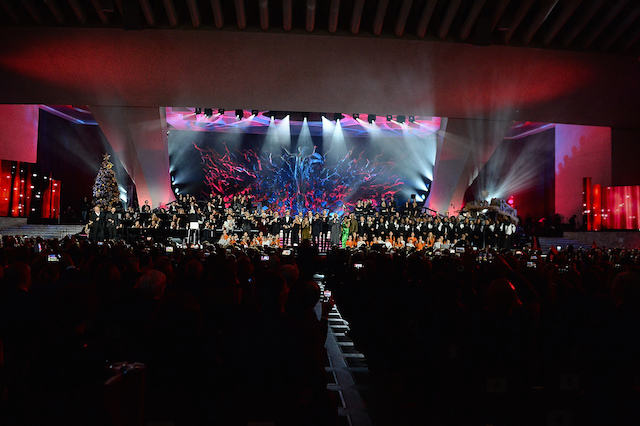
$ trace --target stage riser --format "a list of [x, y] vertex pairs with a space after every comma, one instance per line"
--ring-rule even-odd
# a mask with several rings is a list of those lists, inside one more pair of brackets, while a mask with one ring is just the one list
[[0, 230], [7, 228], [10, 228], [23, 226], [27, 224], [27, 218], [5, 217], [0, 217]]
[[595, 241], [598, 247], [606, 246], [612, 248], [621, 247], [630, 248], [640, 248], [640, 232], [636, 231], [622, 231], [616, 232], [599, 231], [595, 232], [564, 232], [564, 237], [582, 242], [590, 245]]
[[62, 238], [69, 234], [73, 235], [81, 231], [83, 227], [82, 225], [29, 225], [25, 224], [21, 226], [20, 225], [4, 226], [3, 227], [0, 222], [0, 234], [3, 235], [19, 236], [40, 237], [47, 239]]
[[573, 246], [574, 250], [581, 248], [584, 250], [589, 250], [591, 247], [591, 242], [587, 243], [574, 239], [567, 237], [539, 237], [539, 241], [540, 247], [543, 253], [545, 253], [549, 251], [551, 247], [561, 246], [562, 250], [566, 249], [569, 245]]

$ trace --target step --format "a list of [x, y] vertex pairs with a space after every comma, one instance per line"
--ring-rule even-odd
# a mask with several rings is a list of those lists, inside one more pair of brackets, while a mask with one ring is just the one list
[[73, 235], [78, 233], [83, 229], [83, 225], [53, 225], [31, 224], [26, 224], [28, 225], [5, 227], [6, 228], [0, 228], [0, 234], [5, 235], [36, 237], [41, 237], [45, 239], [59, 238], [63, 238], [68, 235]]

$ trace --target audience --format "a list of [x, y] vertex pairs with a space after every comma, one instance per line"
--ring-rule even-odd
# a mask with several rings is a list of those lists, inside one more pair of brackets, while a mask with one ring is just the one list
[[[119, 362], [140, 362], [146, 366], [146, 419], [184, 424], [243, 424], [266, 421], [284, 425], [337, 425], [336, 402], [327, 390], [325, 337], [331, 301], [317, 305], [321, 293], [312, 273], [322, 272], [350, 326], [349, 335], [364, 355], [373, 374], [400, 376], [406, 391], [453, 424], [514, 424], [531, 409], [534, 388], [543, 389], [552, 400], [563, 388], [558, 385], [565, 377], [579, 378], [575, 424], [636, 424], [640, 420], [637, 390], [640, 385], [640, 253], [636, 250], [616, 249], [566, 250], [543, 253], [529, 249], [474, 252], [467, 243], [455, 246], [466, 250], [386, 250], [381, 247], [334, 249], [321, 258], [307, 239], [291, 254], [275, 248], [245, 249], [205, 245], [203, 249], [175, 248], [172, 252], [154, 242], [93, 244], [70, 237], [60, 241], [4, 237], [0, 255], [0, 340], [2, 349], [0, 385], [7, 391], [0, 403], [3, 424], [109, 424], [113, 409], [103, 403], [104, 382], [112, 376], [109, 367]], [[489, 403], [490, 387], [506, 386], [506, 408], [497, 409]]]
[[571, 410], [573, 424], [640, 424], [639, 386], [640, 356], [640, 251], [623, 249], [576, 251], [572, 248], [544, 253], [528, 249], [478, 254], [467, 247], [466, 252], [388, 253], [372, 250], [367, 252], [334, 250], [327, 254], [326, 285], [330, 287], [343, 315], [350, 323], [350, 335], [358, 349], [366, 355], [370, 370], [383, 376], [400, 377], [405, 405], [424, 404], [430, 415], [438, 414], [445, 424], [546, 424], [550, 410]]
[[[327, 303], [324, 324], [312, 312], [319, 299], [317, 287], [308, 289], [308, 283], [298, 282], [299, 271], [294, 256], [273, 251], [267, 262], [257, 250], [230, 250], [210, 245], [203, 250], [180, 249], [168, 254], [164, 246], [145, 241], [131, 247], [123, 242], [100, 245], [68, 239], [48, 241], [5, 237], [0, 252], [2, 278], [0, 282], [0, 337], [3, 367], [0, 371], [0, 414], [4, 424], [110, 424], [109, 407], [103, 403], [104, 382], [110, 377], [109, 367], [118, 362], [137, 362], [145, 364], [147, 418], [184, 424], [244, 424], [248, 421], [271, 421], [288, 425], [334, 425], [338, 409], [326, 389], [325, 350]], [[290, 288], [297, 297], [286, 310]]]

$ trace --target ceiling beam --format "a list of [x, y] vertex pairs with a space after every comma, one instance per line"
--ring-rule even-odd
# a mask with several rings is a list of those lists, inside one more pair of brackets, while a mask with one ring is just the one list
[[104, 12], [103, 7], [100, 1], [101, 0], [91, 0], [92, 3], [103, 25], [105, 25], [105, 26], [109, 24], [109, 18], [105, 11]]
[[292, 27], [292, 0], [282, 0], [283, 10], [283, 29], [286, 31], [290, 31]]
[[510, 0], [498, 0], [498, 3], [495, 8], [494, 13], [491, 31], [494, 31], [495, 27], [496, 27], [510, 2]]
[[140, 0], [140, 5], [146, 20], [149, 26], [154, 26], [156, 21], [155, 20], [155, 15], [151, 6], [149, 2], [151, 0]]
[[548, 46], [558, 33], [562, 29], [566, 23], [570, 18], [583, 0], [570, 0], [565, 3], [563, 9], [558, 16], [549, 29], [545, 35], [543, 39], [543, 45]]
[[244, 0], [235, 0], [235, 7], [236, 11], [238, 28], [242, 29], [246, 28], [246, 13], [245, 9]]
[[307, 32], [313, 32], [315, 28], [316, 3], [316, 0], [307, 0], [306, 17], [305, 27]]
[[329, 15], [329, 32], [334, 33], [337, 31], [337, 27], [339, 15], [340, 4], [340, 0], [331, 0], [330, 4]]
[[461, 0], [451, 0], [448, 7], [439, 29], [438, 35], [440, 39], [444, 39], [448, 33], [450, 27], [461, 4]]
[[629, 0], [618, 0], [613, 6], [609, 8], [605, 16], [598, 21], [595, 27], [587, 36], [585, 40], [583, 41], [582, 46], [583, 49], [587, 49], [601, 34], [622, 10], [627, 4]]
[[0, 4], [8, 15], [9, 15], [14, 22], [15, 23], [20, 23], [20, 18], [12, 3], [11, 3], [7, 0], [0, 0]]
[[173, 0], [163, 0], [163, 1], [165, 8], [169, 21], [169, 22], [172, 27], [176, 27], [178, 24], [178, 18], [176, 9]]
[[201, 18], [199, 8], [197, 2], [197, 0], [187, 0], [187, 4], [193, 27], [197, 28], [201, 26]]
[[628, 35], [624, 41], [623, 41], [621, 46], [620, 49], [621, 52], [625, 52], [631, 48], [634, 44], [640, 40], [640, 26], [638, 26], [635, 30], [635, 31]]
[[528, 45], [534, 36], [547, 18], [554, 9], [559, 2], [559, 0], [546, 0], [542, 5], [540, 9], [531, 23], [525, 32], [523, 39], [523, 44]]
[[220, 3], [220, 0], [211, 0], [211, 5], [213, 13], [214, 19], [214, 23], [217, 29], [218, 28], [222, 28], [224, 25], [224, 20], [222, 11]]
[[45, 0], [45, 3], [54, 17], [58, 23], [59, 24], [63, 24], [64, 22], [64, 15], [60, 9], [59, 5], [57, 1], [58, 0]]
[[605, 50], [609, 49], [609, 48], [640, 16], [640, 4], [638, 4], [632, 12], [626, 16], [626, 17], [620, 24], [616, 26], [614, 30], [610, 32], [604, 40], [603, 39], [602, 48]]
[[87, 21], [87, 17], [83, 7], [81, 5], [78, 1], [79, 0], [67, 0], [68, 3], [81, 24], [85, 25]]
[[576, 36], [580, 33], [593, 17], [601, 6], [602, 6], [605, 0], [594, 0], [587, 8], [566, 35], [564, 40], [562, 44], [565, 48], [569, 46], [574, 40]]
[[260, 22], [260, 28], [263, 30], [268, 30], [269, 28], [269, 7], [268, 0], [259, 0], [258, 3]]
[[459, 35], [462, 40], [466, 40], [470, 34], [471, 30], [485, 3], [485, 0], [476, 0], [473, 4], [471, 9], [468, 14], [462, 27]]
[[360, 30], [360, 26], [363, 12], [364, 0], [354, 0], [353, 10], [350, 29], [352, 34], [358, 34]]
[[532, 6], [535, 0], [522, 0], [517, 10], [510, 23], [509, 28], [505, 33], [503, 37], [503, 40], [505, 44], [509, 43], [513, 35], [524, 18]]
[[40, 11], [37, 6], [33, 3], [33, 0], [22, 0], [22, 3], [29, 13], [33, 19], [37, 24], [41, 24], [43, 21], [42, 15]]
[[373, 31], [374, 35], [380, 35], [381, 33], [388, 4], [388, 0], [379, 0], [377, 6], [376, 11], [374, 16], [373, 27]]
[[413, 0], [403, 0], [398, 14], [396, 22], [395, 31], [396, 36], [401, 37], [403, 34], [406, 24], [407, 19], [413, 3]]
[[437, 0], [427, 0], [420, 18], [417, 29], [417, 37], [422, 38], [425, 36], [428, 25], [433, 14], [434, 9], [437, 2]]

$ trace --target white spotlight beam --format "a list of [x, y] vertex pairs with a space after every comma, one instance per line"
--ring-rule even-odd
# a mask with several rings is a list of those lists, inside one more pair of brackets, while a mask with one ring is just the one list
[[139, 202], [142, 206], [146, 198], [155, 207], [175, 200], [170, 181], [166, 115], [164, 108], [142, 107], [98, 107], [92, 106], [90, 111], [96, 119], [107, 139], [123, 164], [136, 186]]
[[473, 181], [503, 139], [511, 123], [507, 121], [501, 122], [490, 122], [482, 120], [449, 119], [444, 124], [444, 118], [441, 127], [431, 192], [429, 198], [429, 208], [442, 213], [447, 212], [453, 214], [461, 208], [465, 191]]

